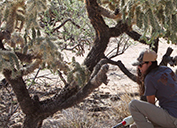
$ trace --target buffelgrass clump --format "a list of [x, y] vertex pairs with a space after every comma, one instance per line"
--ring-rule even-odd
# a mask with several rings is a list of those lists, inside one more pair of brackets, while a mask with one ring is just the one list
[[120, 103], [119, 101], [118, 105], [114, 106], [113, 107], [115, 111], [116, 111], [119, 116], [119, 118], [123, 118], [130, 115], [128, 108], [128, 105], [132, 98], [131, 96], [130, 98], [130, 95], [126, 93], [124, 94], [126, 95], [122, 95], [120, 98]]
[[[105, 98], [99, 97], [96, 98], [90, 97], [86, 100], [80, 104], [79, 104], [74, 107], [63, 110], [61, 112], [57, 112], [52, 118], [48, 118], [44, 120], [42, 128], [109, 128], [114, 126], [120, 122], [124, 118], [130, 115], [128, 108], [128, 106], [129, 102], [133, 99], [137, 99], [137, 97], [125, 91], [123, 92], [125, 93], [119, 92], [117, 95], [117, 99], [120, 99], [118, 100], [111, 100], [111, 95], [110, 93], [110, 97]], [[96, 92], [98, 93], [98, 97], [100, 92]], [[93, 109], [96, 108], [98, 109]]]
[[138, 99], [138, 97], [127, 92], [124, 93], [124, 94], [120, 96], [120, 101], [113, 104], [112, 107], [112, 111], [114, 111], [114, 117], [116, 121], [117, 119], [117, 122], [119, 122], [124, 118], [130, 115], [129, 108], [128, 108], [130, 101], [134, 99]]

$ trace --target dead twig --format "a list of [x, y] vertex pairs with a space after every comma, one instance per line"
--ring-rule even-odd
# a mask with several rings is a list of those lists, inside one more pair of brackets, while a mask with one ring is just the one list
[[[75, 23], [75, 22], [70, 19], [66, 19], [68, 20], [65, 20], [62, 24], [55, 28], [54, 28], [52, 32], [54, 32], [59, 29], [63, 26], [69, 21], [79, 29], [82, 28], [80, 26]], [[86, 30], [84, 29], [83, 29], [84, 31]]]
[[[123, 40], [123, 37], [118, 41], [117, 47], [115, 48], [111, 52], [106, 55], [107, 56], [110, 54], [116, 49], [116, 53], [115, 54], [109, 57], [109, 59], [111, 59], [118, 56], [121, 55], [129, 48], [130, 44], [128, 44], [129, 39], [128, 39], [125, 41], [125, 39]], [[124, 44], [122, 50], [120, 50], [120, 46], [121, 44]], [[124, 43], [125, 42], [125, 43]]]
[[36, 74], [31, 83], [28, 87], [29, 90], [37, 77], [38, 73], [39, 75], [40, 68], [38, 68], [38, 70]]
[[63, 82], [65, 86], [68, 85], [68, 84], [62, 75], [62, 74], [58, 69], [58, 74], [60, 78]]

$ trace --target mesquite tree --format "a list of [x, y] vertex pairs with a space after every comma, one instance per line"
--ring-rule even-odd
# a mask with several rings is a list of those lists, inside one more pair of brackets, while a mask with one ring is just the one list
[[[113, 57], [107, 57], [104, 53], [111, 37], [118, 37], [124, 33], [126, 34], [135, 40], [145, 44], [149, 44], [157, 53], [158, 47], [158, 38], [162, 37], [166, 38], [170, 41], [175, 42], [176, 40], [175, 36], [177, 31], [175, 21], [176, 23], [176, 12], [177, 2], [169, 0], [167, 1], [163, 0], [153, 1], [152, 2], [145, 0], [107, 0], [97, 2], [96, 0], [85, 0], [86, 8], [89, 20], [93, 28], [88, 24], [88, 19], [85, 18], [87, 21], [77, 24], [72, 18], [63, 19], [62, 15], [68, 15], [69, 18], [74, 14], [69, 12], [78, 11], [71, 8], [72, 7], [65, 8], [65, 6], [55, 6], [57, 5], [61, 5], [64, 1], [56, 0], [49, 1], [45, 0], [15, 0], [11, 1], [5, 1], [1, 3], [1, 27], [0, 38], [0, 70], [3, 74], [6, 80], [13, 89], [21, 109], [25, 115], [24, 122], [22, 127], [31, 128], [41, 127], [43, 120], [60, 110], [68, 108], [80, 102], [89, 95], [92, 91], [103, 83], [107, 84], [106, 77], [106, 72], [108, 71], [108, 67], [107, 63], [113, 64], [119, 66], [123, 72], [127, 74], [132, 80], [136, 81], [135, 76], [128, 71], [120, 61], [112, 61], [111, 58], [120, 54], [117, 52]], [[31, 73], [38, 68], [42, 69], [46, 68], [49, 69], [53, 72], [59, 72], [62, 80], [65, 85], [61, 91], [56, 93], [53, 97], [42, 100], [36, 95], [31, 96], [27, 88], [27, 85], [24, 80], [23, 76]], [[64, 50], [74, 50], [78, 55], [82, 55], [83, 51], [83, 42], [87, 43], [91, 42], [87, 37], [93, 38], [92, 31], [94, 27], [95, 35], [93, 45], [89, 53], [85, 59], [84, 64], [79, 64], [73, 56], [72, 63], [68, 63], [63, 59], [62, 52]], [[115, 19], [117, 22], [114, 27], [110, 27], [105, 21], [104, 17]], [[141, 35], [133, 30], [133, 25], [135, 25], [145, 32]], [[72, 35], [77, 33], [80, 35], [86, 35], [79, 39]], [[109, 5], [110, 10], [104, 8], [105, 3]], [[77, 1], [71, 0], [68, 2], [72, 4]], [[171, 52], [167, 52], [166, 56], [170, 56]], [[80, 5], [78, 9], [80, 12], [82, 9]], [[66, 75], [66, 80], [61, 75]], [[72, 24], [67, 26], [68, 21]], [[79, 31], [74, 31], [75, 29], [79, 29]], [[71, 34], [72, 30], [75, 32]]]

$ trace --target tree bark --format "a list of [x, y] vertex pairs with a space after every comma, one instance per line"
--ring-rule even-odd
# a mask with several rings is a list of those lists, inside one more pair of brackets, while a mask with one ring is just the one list
[[101, 15], [96, 11], [98, 7], [96, 0], [86, 0], [86, 6], [88, 14], [90, 21], [96, 32], [96, 38], [94, 42], [94, 44], [92, 48], [86, 58], [84, 62], [84, 63], [88, 68], [91, 72], [92, 71], [94, 67], [104, 56], [104, 52], [106, 48], [109, 41], [110, 36], [109, 32], [109, 28], [105, 23]]
[[26, 128], [37, 128], [40, 123], [44, 118], [46, 116], [38, 116], [42, 114], [40, 114], [40, 105], [38, 100], [33, 100], [30, 96], [26, 87], [26, 85], [22, 78], [22, 76], [17, 77], [14, 79], [11, 78], [11, 71], [7, 70], [4, 70], [3, 73], [5, 77], [9, 84], [11, 84], [11, 85], [16, 96], [19, 104], [24, 114], [26, 114], [26, 115], [23, 127]]
[[117, 65], [123, 73], [129, 77], [132, 81], [137, 82], [137, 76], [131, 73], [125, 66], [121, 61], [122, 60], [114, 61], [108, 59], [108, 63], [109, 63], [113, 65]]
[[25, 128], [40, 128], [42, 125], [42, 123], [45, 118], [45, 116], [42, 117], [38, 115], [27, 115], [25, 118], [24, 122], [22, 127]]
[[31, 114], [37, 111], [39, 108], [31, 98], [29, 94], [27, 88], [26, 90], [26, 85], [21, 76], [14, 79], [11, 79], [11, 71], [7, 70], [4, 70], [3, 73], [8, 83], [11, 84], [11, 85], [16, 96], [22, 110], [25, 114]]
[[121, 34], [129, 29], [128, 26], [120, 21], [115, 27], [111, 28], [109, 28], [104, 21], [103, 18], [99, 12], [100, 11], [95, 11], [98, 10], [98, 5], [96, 1], [97, 0], [86, 0], [86, 6], [88, 14], [90, 21], [94, 28], [96, 33], [96, 35], [93, 47], [92, 48], [84, 61], [84, 63], [88, 68], [91, 72], [92, 71], [95, 65], [103, 58], [104, 58], [104, 52], [106, 49], [109, 42], [110, 37], [117, 37]]
[[162, 60], [159, 65], [162, 65], [167, 66], [167, 65], [171, 60], [172, 62], [172, 57], [170, 57], [170, 56], [173, 51], [174, 50], [170, 47], [168, 47], [166, 53], [163, 55]]
[[71, 107], [76, 104], [79, 103], [91, 93], [94, 89], [99, 87], [102, 83], [106, 83], [107, 78], [106, 74], [108, 70], [108, 65], [99, 65], [102, 67], [95, 71], [98, 72], [84, 87], [79, 90], [79, 87], [73, 82], [71, 86], [69, 86], [62, 91], [58, 94], [51, 98], [41, 101], [40, 100], [38, 96], [30, 97], [30, 96], [26, 87], [26, 85], [22, 78], [22, 76], [17, 77], [13, 79], [11, 77], [11, 71], [7, 70], [4, 70], [3, 73], [5, 77], [9, 84], [11, 84], [20, 106], [23, 112], [26, 116], [25, 115], [24, 121], [23, 128], [37, 128], [41, 127], [42, 123], [43, 120], [48, 117], [52, 115], [58, 111], [64, 109]]

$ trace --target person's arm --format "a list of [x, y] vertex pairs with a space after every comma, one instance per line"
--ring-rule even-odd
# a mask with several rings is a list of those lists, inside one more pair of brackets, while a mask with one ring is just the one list
[[150, 95], [152, 96], [146, 96], [148, 102], [155, 105], [155, 95]]

